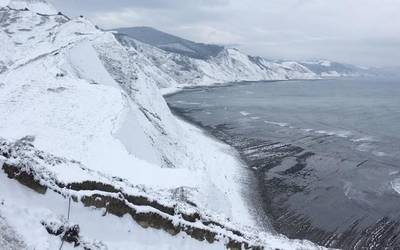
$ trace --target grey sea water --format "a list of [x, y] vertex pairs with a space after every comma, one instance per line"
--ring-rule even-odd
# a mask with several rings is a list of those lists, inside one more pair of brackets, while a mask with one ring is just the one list
[[249, 166], [256, 174], [254, 189], [261, 194], [261, 203], [276, 230], [294, 238], [305, 238], [326, 246], [346, 248], [357, 248], [366, 247], [379, 249], [383, 247], [400, 247], [400, 80], [358, 78], [329, 80], [243, 83], [217, 87], [188, 89], [166, 98], [174, 112], [210, 131], [213, 135], [235, 147]]

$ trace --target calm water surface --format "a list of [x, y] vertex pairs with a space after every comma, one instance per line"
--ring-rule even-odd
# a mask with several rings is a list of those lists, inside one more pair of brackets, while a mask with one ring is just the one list
[[346, 248], [357, 248], [366, 247], [375, 248], [400, 246], [400, 81], [376, 79], [342, 79], [334, 80], [271, 82], [244, 83], [218, 87], [189, 89], [166, 98], [169, 104], [175, 112], [205, 128], [217, 137], [234, 146], [258, 177], [256, 188], [262, 197], [260, 201], [277, 231], [283, 232], [290, 237], [306, 238], [327, 246]]

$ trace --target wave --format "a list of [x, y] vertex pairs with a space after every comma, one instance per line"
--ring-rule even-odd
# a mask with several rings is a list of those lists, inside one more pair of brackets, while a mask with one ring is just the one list
[[331, 131], [319, 130], [314, 133], [323, 134], [334, 136], [335, 136], [343, 138], [347, 138], [352, 135], [352, 132], [344, 130], [338, 131]]
[[282, 127], [287, 127], [290, 125], [287, 123], [278, 122], [270, 121], [263, 121], [266, 123], [272, 125], [274, 125]]
[[359, 145], [355, 148], [359, 151], [364, 152], [370, 151], [374, 149], [374, 146], [372, 144], [368, 143], [363, 143]]
[[297, 128], [293, 126], [292, 126], [288, 123], [272, 121], [264, 121], [265, 123], [282, 127], [287, 127], [291, 129], [297, 129], [301, 130], [305, 132], [313, 132], [317, 134], [322, 134], [326, 135], [335, 136], [342, 138], [347, 138], [351, 136], [352, 136], [353, 133], [351, 131], [343, 130], [334, 131], [320, 130], [316, 130], [309, 128]]
[[381, 157], [388, 156], [388, 154], [384, 152], [380, 151], [372, 151], [372, 155], [373, 154], [376, 156]]
[[199, 105], [202, 103], [194, 102], [190, 102], [179, 100], [175, 102], [177, 103], [189, 105]]
[[376, 141], [373, 137], [369, 136], [365, 136], [365, 137], [358, 138], [350, 140], [353, 142], [367, 142], [367, 141], [371, 142]]
[[[374, 137], [370, 136], [364, 136], [357, 138], [355, 137], [353, 132], [346, 130], [317, 130], [309, 128], [297, 128], [292, 126], [289, 123], [272, 121], [265, 120], [264, 122], [267, 124], [281, 127], [285, 127], [291, 129], [295, 129], [303, 131], [308, 133], [326, 135], [341, 138], [347, 139], [348, 141], [356, 143], [356, 150], [363, 152], [368, 152], [377, 157], [382, 157], [388, 156], [390, 155], [382, 151], [377, 150], [377, 146], [372, 143], [375, 142], [379, 142]], [[252, 120], [256, 118], [250, 117]]]

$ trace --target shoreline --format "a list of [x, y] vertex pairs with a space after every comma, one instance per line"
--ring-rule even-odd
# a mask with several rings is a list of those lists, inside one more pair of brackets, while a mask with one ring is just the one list
[[178, 122], [184, 123], [188, 126], [191, 126], [199, 131], [201, 135], [215, 143], [220, 144], [228, 149], [228, 152], [220, 152], [222, 153], [230, 155], [235, 158], [235, 159], [241, 167], [240, 171], [245, 174], [247, 178], [245, 183], [242, 182], [237, 185], [240, 196], [256, 227], [264, 231], [273, 235], [277, 235], [282, 234], [275, 230], [270, 219], [265, 210], [261, 193], [260, 183], [254, 171], [249, 166], [238, 150], [227, 142], [218, 137], [199, 123], [194, 121], [187, 117], [177, 110], [169, 106], [172, 113]]
[[[272, 218], [270, 218], [271, 214], [267, 212], [270, 208], [266, 208], [264, 202], [265, 200], [262, 196], [263, 184], [260, 178], [257, 174], [250, 166], [241, 152], [227, 141], [217, 136], [212, 129], [208, 129], [199, 122], [195, 121], [178, 110], [170, 106], [166, 100], [166, 102], [169, 108], [174, 117], [180, 122], [182, 122], [199, 130], [203, 136], [211, 140], [229, 147], [231, 152], [236, 159], [243, 167], [251, 181], [247, 183], [240, 183], [241, 195], [243, 200], [246, 204], [245, 205], [257, 227], [274, 235], [282, 234], [288, 237], [284, 232], [279, 232], [274, 228]], [[217, 83], [208, 85], [188, 86], [169, 88], [165, 89], [166, 91], [161, 90], [163, 98], [165, 99], [185, 91], [195, 91], [201, 89], [208, 89], [229, 87], [235, 85], [245, 85], [253, 83], [262, 83], [287, 82], [303, 80], [309, 81], [326, 80], [333, 80], [329, 79], [315, 78], [317, 79], [297, 79], [275, 80], [244, 81], [221, 83]], [[246, 198], [244, 193], [249, 194]]]
[[219, 83], [208, 84], [192, 85], [184, 85], [181, 87], [174, 87], [164, 88], [160, 89], [161, 93], [164, 98], [167, 97], [172, 96], [179, 93], [183, 91], [199, 89], [208, 89], [224, 87], [228, 87], [234, 85], [244, 85], [254, 83], [260, 83], [265, 82], [269, 83], [276, 82], [282, 82], [303, 81], [308, 81], [329, 80], [336, 80], [333, 78], [315, 78], [313, 79], [284, 79], [270, 80], [266, 80], [244, 81], [246, 80], [240, 81], [231, 82]]

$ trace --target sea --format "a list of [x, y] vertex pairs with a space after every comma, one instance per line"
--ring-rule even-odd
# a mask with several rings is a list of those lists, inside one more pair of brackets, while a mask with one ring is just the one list
[[233, 83], [210, 87], [189, 88], [166, 97], [168, 104], [175, 114], [201, 127], [214, 136], [235, 148], [255, 176], [251, 188], [259, 195], [255, 205], [261, 206], [276, 231], [292, 238], [307, 239], [324, 246], [348, 249], [363, 248], [379, 249], [400, 246], [400, 79], [370, 78], [362, 77], [321, 80], [305, 80], [250, 82]]

